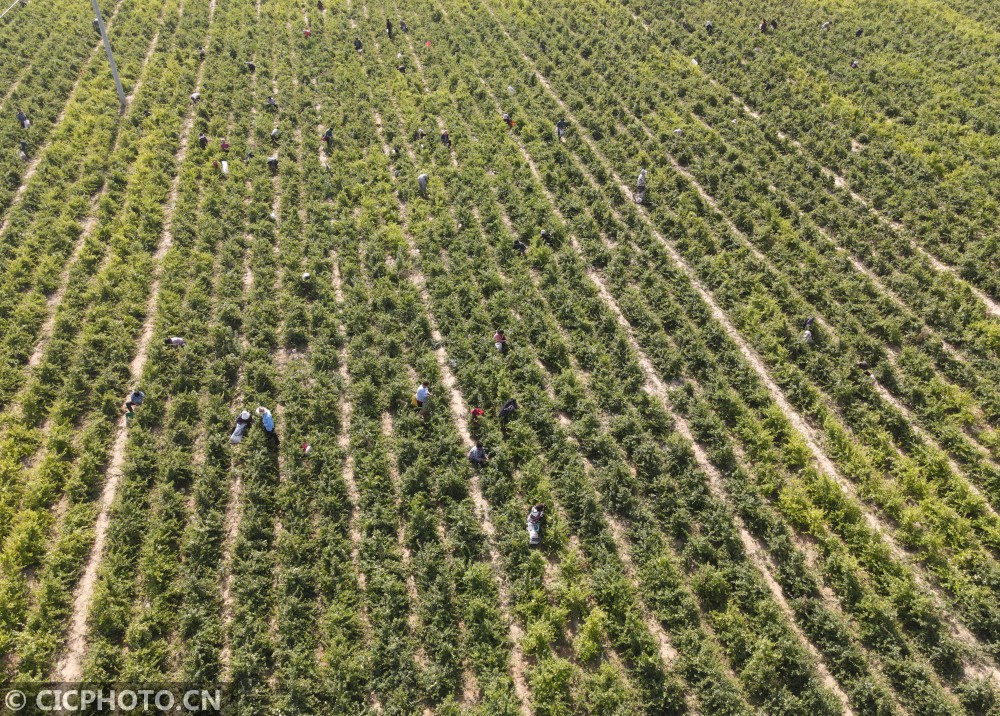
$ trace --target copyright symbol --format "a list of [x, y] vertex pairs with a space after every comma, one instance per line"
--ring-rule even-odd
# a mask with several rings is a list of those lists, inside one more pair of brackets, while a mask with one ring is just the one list
[[5, 706], [12, 711], [18, 711], [24, 708], [27, 700], [25, 695], [22, 691], [16, 690], [10, 690], [5, 697]]

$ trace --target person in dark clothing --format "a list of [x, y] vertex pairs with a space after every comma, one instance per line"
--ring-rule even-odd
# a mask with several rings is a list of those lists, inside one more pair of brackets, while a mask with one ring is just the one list
[[272, 172], [276, 172], [278, 168], [278, 158], [277, 154], [271, 156], [267, 159], [267, 163], [269, 168]]
[[355, 38], [354, 42], [354, 46], [357, 52], [361, 54], [363, 46], [359, 38]]
[[777, 30], [778, 26], [778, 25], [777, 21], [772, 19], [770, 22], [770, 26], [772, 30]]
[[711, 21], [706, 21], [705, 25], [705, 29], [706, 31], [709, 35], [713, 34], [714, 31], [714, 27]]
[[317, 10], [321, 12], [325, 10], [324, 2], [323, 4], [322, 0], [318, 0], [317, 3]]
[[23, 129], [28, 129], [30, 126], [30, 121], [22, 109], [19, 108], [16, 115], [17, 120]]
[[386, 22], [386, 30], [387, 36], [391, 39], [392, 39], [392, 35], [393, 27], [391, 20], [387, 19]]
[[22, 162], [26, 162], [28, 159], [28, 150], [29, 148], [27, 142], [23, 140], [19, 140], [19, 155]]
[[409, 29], [405, 21], [401, 20], [400, 21], [400, 30], [405, 33], [406, 33], [410, 30]]
[[561, 118], [556, 124], [557, 136], [559, 140], [563, 139], [565, 134], [565, 130], [567, 125], [564, 118]]
[[504, 426], [514, 417], [514, 415], [519, 408], [519, 406], [515, 398], [510, 398], [501, 408], [498, 415], [501, 425]]
[[406, 70], [405, 65], [401, 64], [397, 66], [397, 70], [401, 73], [405, 73]]
[[503, 113], [502, 116], [503, 121], [511, 128], [514, 126], [514, 122], [511, 113]]
[[249, 411], [243, 410], [237, 418], [233, 432], [230, 438], [230, 444], [239, 444], [247, 433], [252, 423], [252, 417]]
[[322, 140], [326, 143], [329, 148], [332, 144], [333, 132], [333, 128], [327, 128], [322, 137]]
[[441, 134], [441, 142], [447, 147], [451, 148], [451, 143], [450, 136], [448, 130], [443, 130]]
[[200, 47], [199, 50], [199, 59], [204, 61], [205, 57], [205, 51], [204, 47]]
[[513, 243], [513, 247], [516, 252], [521, 256], [525, 256], [528, 247], [525, 243], [517, 239], [515, 239]]
[[268, 96], [266, 102], [267, 108], [273, 110], [277, 109], [277, 104], [275, 98], [272, 96]]
[[544, 41], [540, 41], [540, 46], [541, 52], [545, 53], [547, 48], [545, 41], [543, 40]]
[[256, 71], [256, 67], [255, 63], [251, 61], [247, 61], [245, 64], [249, 73], [253, 73]]
[[856, 37], [860, 38], [863, 34], [864, 31], [863, 28], [859, 28], [856, 32]]
[[99, 37], [103, 37], [101, 32], [99, 19], [94, 18], [92, 22], [93, 28]]
[[208, 142], [208, 138], [205, 133], [200, 133], [198, 138], [198, 142], [201, 149], [206, 149]]

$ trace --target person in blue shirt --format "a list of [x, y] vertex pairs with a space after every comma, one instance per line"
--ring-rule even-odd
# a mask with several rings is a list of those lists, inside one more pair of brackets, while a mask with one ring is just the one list
[[136, 407], [142, 404], [145, 397], [145, 393], [139, 389], [135, 389], [130, 393], [125, 402], [123, 407], [125, 408], [126, 413], [132, 413]]
[[257, 413], [261, 419], [261, 423], [267, 437], [277, 443], [278, 441], [278, 437], [275, 428], [274, 418], [271, 412], [264, 406], [257, 407]]

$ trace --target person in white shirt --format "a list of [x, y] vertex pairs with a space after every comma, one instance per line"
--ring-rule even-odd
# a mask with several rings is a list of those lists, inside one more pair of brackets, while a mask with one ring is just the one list
[[474, 448], [472, 448], [468, 454], [468, 458], [475, 466], [484, 466], [489, 462], [489, 458], [481, 442], [477, 442]]
[[164, 343], [166, 346], [179, 347], [183, 347], [186, 343], [185, 339], [181, 337], [177, 336], [173, 336], [164, 339]]
[[414, 398], [417, 408], [422, 408], [432, 393], [429, 389], [429, 382], [425, 381], [417, 388]]

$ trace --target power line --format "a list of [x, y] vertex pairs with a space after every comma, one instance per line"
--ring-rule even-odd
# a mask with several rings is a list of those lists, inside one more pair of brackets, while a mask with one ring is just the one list
[[22, 6], [26, 4], [25, 0], [15, 0], [15, 2], [13, 3], [0, 14], [0, 20], [13, 8], [18, 5], [22, 5]]
[[115, 84], [119, 98], [122, 112], [126, 107], [126, 97], [120, 79], [116, 63], [113, 57], [111, 45], [107, 34], [97, 0], [92, 0], [92, 4], [99, 32], [101, 36]]

